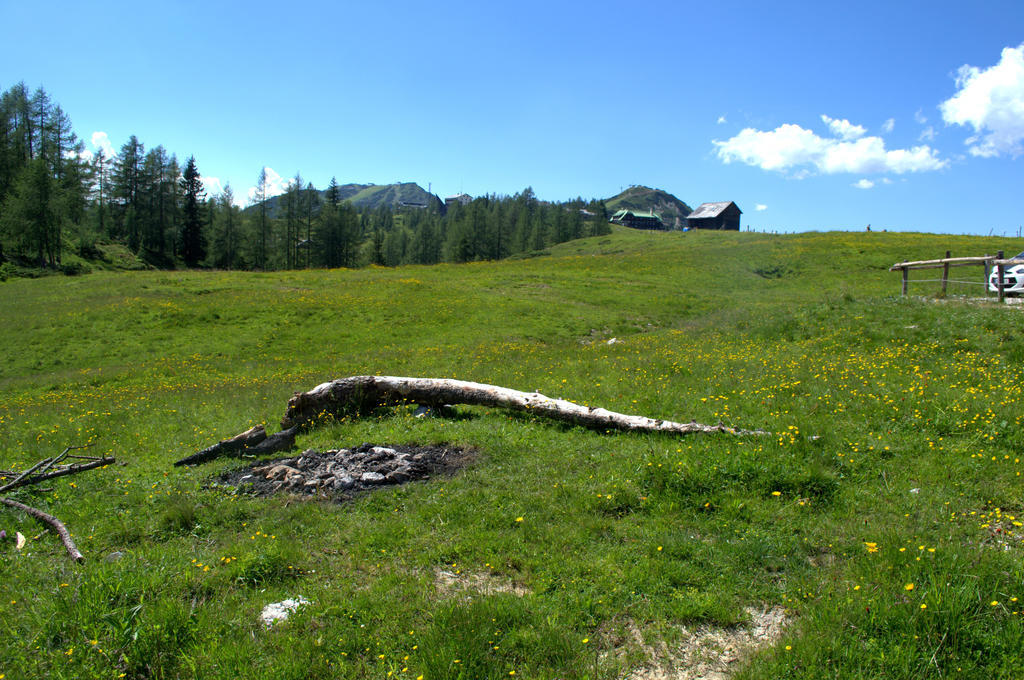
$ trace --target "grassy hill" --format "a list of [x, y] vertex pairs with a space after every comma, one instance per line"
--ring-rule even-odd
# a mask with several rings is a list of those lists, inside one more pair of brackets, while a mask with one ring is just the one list
[[437, 203], [438, 199], [425, 191], [415, 183], [401, 183], [388, 185], [363, 185], [354, 195], [345, 198], [360, 208], [372, 209], [382, 206], [397, 207], [405, 203], [421, 203], [426, 204]]
[[[735, 645], [738, 661], [720, 666], [745, 678], [1015, 677], [1022, 662], [1021, 464], [1024, 372], [1018, 308], [935, 298], [937, 283], [911, 282], [911, 299], [898, 298], [899, 276], [886, 268], [899, 260], [1024, 250], [1021, 240], [889, 233], [638, 232], [619, 228], [612, 235], [554, 246], [551, 257], [467, 265], [269, 273], [144, 271], [0, 283], [0, 470], [19, 471], [69, 445], [92, 444], [85, 454], [117, 456], [117, 465], [5, 494], [56, 515], [69, 526], [87, 560], [71, 564], [55, 536], [21, 513], [0, 507], [0, 529], [28, 537], [25, 549], [0, 539], [0, 597], [5, 633], [0, 639], [0, 673], [10, 677], [207, 677], [356, 678], [623, 678], [643, 668], [651, 678], [693, 658], [695, 638], [715, 662], [710, 636]], [[768, 430], [771, 435], [670, 437], [589, 431], [495, 408], [458, 407], [450, 416], [416, 419], [410, 406], [351, 416], [299, 436], [298, 451], [375, 444], [450, 444], [473, 450], [471, 464], [454, 474], [378, 490], [341, 503], [282, 497], [256, 498], [213, 485], [215, 475], [253, 461], [225, 459], [194, 468], [172, 468], [172, 461], [262, 421], [275, 430], [289, 395], [329, 379], [358, 373], [450, 377], [504, 385], [623, 412]], [[266, 630], [257, 618], [265, 605], [300, 596], [310, 601], [287, 621]], [[767, 617], [785, 627], [755, 645], [746, 627]]]
[[688, 205], [671, 194], [661, 190], [637, 185], [630, 187], [616, 196], [605, 200], [605, 204], [610, 213], [623, 209], [646, 211], [653, 210], [660, 215], [668, 228], [673, 229], [680, 229], [685, 226], [685, 218], [693, 211]]

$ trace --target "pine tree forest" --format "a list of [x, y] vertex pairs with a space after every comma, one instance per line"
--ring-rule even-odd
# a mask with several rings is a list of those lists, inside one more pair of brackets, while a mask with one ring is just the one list
[[606, 209], [601, 201], [542, 202], [529, 187], [513, 196], [488, 195], [447, 207], [435, 196], [427, 206], [360, 208], [340, 198], [337, 181], [320, 191], [297, 173], [282, 196], [268, 196], [265, 169], [254, 171], [255, 192], [246, 207], [239, 206], [231, 186], [212, 196], [203, 185], [199, 159], [190, 156], [182, 166], [176, 155], [159, 144], [150, 148], [133, 134], [110, 159], [102, 151], [88, 152], [73, 130], [70, 117], [41, 87], [31, 91], [21, 82], [0, 94], [0, 280], [8, 275], [36, 275], [49, 271], [80, 273], [111, 258], [111, 252], [120, 251], [140, 266], [165, 269], [198, 267], [252, 270], [377, 266], [494, 260], [541, 250], [572, 239], [610, 233]]

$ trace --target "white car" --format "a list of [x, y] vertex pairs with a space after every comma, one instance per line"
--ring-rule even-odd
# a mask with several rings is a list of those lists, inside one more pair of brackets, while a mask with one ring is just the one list
[[[1024, 294], [1024, 264], [1016, 264], [1004, 267], [1003, 274], [1003, 292], [1007, 295], [1013, 295]], [[993, 267], [989, 277], [987, 289], [991, 292], [999, 292], [998, 275], [998, 269]], [[1024, 251], [1012, 259], [1020, 259], [1024, 260]]]

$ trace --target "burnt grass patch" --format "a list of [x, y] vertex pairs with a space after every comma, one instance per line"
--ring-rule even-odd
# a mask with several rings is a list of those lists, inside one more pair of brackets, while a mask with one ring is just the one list
[[451, 476], [474, 460], [478, 453], [475, 449], [439, 444], [423, 446], [414, 445], [379, 445], [364, 443], [356, 447], [321, 451], [309, 449], [297, 456], [259, 461], [246, 466], [226, 471], [214, 478], [211, 486], [222, 488], [227, 487], [242, 493], [263, 497], [279, 494], [285, 494], [340, 501], [380, 488], [426, 479], [439, 475]]

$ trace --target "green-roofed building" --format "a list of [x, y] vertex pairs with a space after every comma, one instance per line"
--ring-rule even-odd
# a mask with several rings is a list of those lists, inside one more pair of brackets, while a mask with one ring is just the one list
[[646, 212], [624, 209], [616, 212], [610, 219], [610, 222], [637, 229], [658, 230], [665, 230], [666, 227], [660, 216], [652, 210]]

